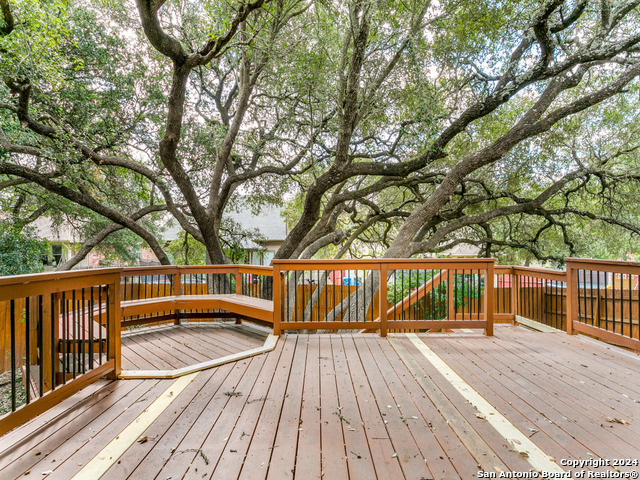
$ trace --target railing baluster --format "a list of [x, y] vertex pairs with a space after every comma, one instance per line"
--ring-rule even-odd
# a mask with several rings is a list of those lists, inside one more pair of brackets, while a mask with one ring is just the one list
[[632, 335], [632, 310], [631, 299], [632, 289], [631, 278], [631, 274], [629, 274], [628, 277], [628, 287], [629, 299], [628, 303], [629, 309], [629, 335], [627, 336], [631, 337]]
[[42, 295], [38, 295], [38, 324], [37, 328], [38, 336], [38, 349], [39, 385], [39, 398], [44, 394], [44, 336], [43, 328], [44, 330], [43, 309], [43, 299]]
[[63, 326], [62, 339], [62, 376], [63, 384], [67, 383], [66, 382], [66, 374], [68, 370], [68, 357], [67, 350], [68, 345], [67, 341], [68, 327], [68, 307], [65, 292], [62, 292], [61, 307], [61, 311]]
[[25, 301], [25, 374], [25, 380], [26, 402], [28, 405], [31, 401], [31, 394], [30, 390], [31, 383], [30, 379], [31, 375], [31, 351], [30, 347], [31, 341], [31, 332], [30, 298], [26, 296]]
[[60, 314], [60, 309], [56, 308], [58, 301], [55, 293], [50, 293], [50, 324], [51, 332], [50, 337], [51, 371], [51, 390], [55, 390], [56, 386], [56, 373], [57, 367], [60, 361], [59, 357], [56, 353], [56, 336], [54, 333], [59, 325], [58, 316], [56, 313]]
[[90, 313], [89, 322], [89, 368], [92, 369], [94, 368], [94, 304], [95, 306], [94, 297], [94, 286], [90, 286], [90, 296], [89, 309]]
[[11, 298], [10, 305], [10, 353], [11, 375], [11, 407], [12, 411], [16, 411], [16, 383], [15, 379], [16, 375], [16, 328], [15, 305], [15, 300]]

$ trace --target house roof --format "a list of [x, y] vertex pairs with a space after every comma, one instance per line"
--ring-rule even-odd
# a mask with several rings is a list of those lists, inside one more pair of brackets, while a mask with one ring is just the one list
[[272, 207], [263, 207], [259, 215], [254, 215], [249, 209], [245, 208], [236, 212], [232, 211], [225, 214], [226, 217], [236, 222], [245, 230], [257, 230], [269, 241], [284, 241], [288, 233], [287, 227], [282, 217], [282, 209], [274, 206]]
[[62, 242], [77, 243], [81, 241], [79, 236], [75, 228], [70, 223], [66, 222], [59, 225], [54, 225], [50, 218], [44, 217], [40, 217], [33, 222], [37, 235], [37, 236], [50, 242]]
[[[267, 206], [262, 208], [259, 214], [254, 215], [248, 207], [241, 208], [236, 211], [231, 211], [225, 212], [224, 217], [233, 221], [239, 225], [242, 230], [254, 231], [256, 230], [265, 238], [267, 242], [281, 242], [286, 239], [288, 232], [287, 226], [282, 216], [282, 208], [274, 206]], [[165, 230], [163, 237], [167, 241], [176, 240], [182, 231], [182, 229], [176, 222], [172, 220]], [[262, 246], [250, 240], [246, 239], [242, 242], [242, 248], [253, 249], [262, 248]]]

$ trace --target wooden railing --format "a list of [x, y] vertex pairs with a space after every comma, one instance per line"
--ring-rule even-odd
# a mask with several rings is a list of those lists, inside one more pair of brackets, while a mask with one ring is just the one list
[[274, 333], [278, 334], [282, 330], [325, 330], [355, 329], [378, 330], [384, 337], [389, 330], [425, 329], [484, 328], [487, 336], [493, 333], [493, 304], [494, 300], [493, 259], [444, 259], [432, 260], [387, 259], [383, 260], [273, 260], [274, 292]]
[[285, 330], [363, 330], [385, 334], [395, 331], [483, 328], [488, 336], [493, 333], [493, 322], [529, 319], [575, 334], [579, 332], [616, 344], [640, 351], [640, 263], [574, 259], [567, 259], [567, 271], [508, 266], [494, 266], [494, 259], [386, 259], [382, 260], [275, 260], [272, 267], [240, 265], [149, 267], [65, 272], [0, 278], [0, 367], [11, 400], [10, 413], [0, 418], [0, 434], [45, 410], [101, 376], [116, 378], [120, 371], [120, 328], [139, 324], [220, 318], [247, 318], [230, 311], [185, 309], [185, 303], [160, 302], [166, 308], [181, 308], [173, 311], [158, 311], [135, 317], [121, 318], [121, 303], [160, 297], [189, 297], [194, 295], [237, 294], [273, 301], [273, 327], [275, 335]]
[[120, 269], [106, 269], [98, 271], [79, 271], [49, 274], [28, 275], [0, 278], [0, 327], [3, 341], [0, 347], [1, 360], [10, 396], [10, 413], [0, 418], [0, 435], [44, 411], [105, 374], [115, 379], [120, 371], [120, 322], [118, 305], [120, 293]]
[[638, 293], [640, 281], [640, 263], [632, 262], [567, 258], [565, 271], [538, 268], [507, 266], [495, 267], [496, 279], [496, 320], [525, 318], [572, 334], [581, 333], [640, 352], [640, 299]]
[[[237, 294], [271, 300], [273, 294], [272, 267], [241, 265], [212, 265], [206, 266], [138, 267], [121, 269], [122, 292], [121, 301], [148, 299], [166, 296], [220, 294]], [[162, 311], [147, 315], [139, 315], [122, 319], [122, 325], [126, 327], [136, 325], [171, 322], [178, 323], [184, 319], [192, 321], [220, 318], [235, 318], [234, 314], [216, 309], [183, 309], [171, 311]]]
[[640, 298], [638, 294], [640, 281], [640, 263], [619, 261], [589, 260], [570, 258], [567, 263], [568, 293], [570, 300], [567, 304], [567, 333], [582, 333], [625, 347], [640, 351]]

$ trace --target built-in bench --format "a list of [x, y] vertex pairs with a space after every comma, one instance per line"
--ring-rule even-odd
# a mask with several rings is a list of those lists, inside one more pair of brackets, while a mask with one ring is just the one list
[[186, 309], [218, 309], [227, 311], [237, 315], [241, 318], [247, 318], [269, 323], [273, 322], [273, 301], [236, 294], [211, 294], [209, 295], [185, 295], [169, 296], [125, 301], [121, 301], [122, 319], [138, 315], [145, 315], [159, 312]]

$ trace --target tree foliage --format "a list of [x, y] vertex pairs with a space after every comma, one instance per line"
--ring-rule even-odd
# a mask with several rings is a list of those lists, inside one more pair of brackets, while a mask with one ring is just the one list
[[[256, 0], [252, 2], [114, 0], [110, 1], [0, 0], [4, 21], [0, 26], [0, 74], [0, 188], [8, 208], [26, 221], [37, 215], [54, 215], [61, 205], [87, 225], [84, 253], [124, 228], [148, 244], [162, 262], [189, 260], [187, 250], [212, 263], [239, 260], [225, 213], [249, 197], [252, 209], [285, 204], [290, 233], [276, 255], [281, 258], [368, 256], [397, 257], [439, 253], [461, 242], [477, 245], [483, 255], [527, 261], [537, 259], [559, 261], [567, 254], [612, 257], [635, 252], [640, 228], [635, 199], [638, 191], [638, 77], [640, 73], [640, 1], [575, 0], [473, 2], [379, 1]], [[170, 216], [183, 228], [183, 241], [165, 248], [157, 225], [162, 215]]]
[[0, 232], [0, 275], [15, 275], [31, 273], [35, 273], [43, 271], [43, 259], [48, 257], [49, 250], [49, 246], [48, 242], [40, 240], [35, 236], [34, 232], [28, 229], [21, 231], [13, 227], [5, 228], [8, 225], [2, 225]]

